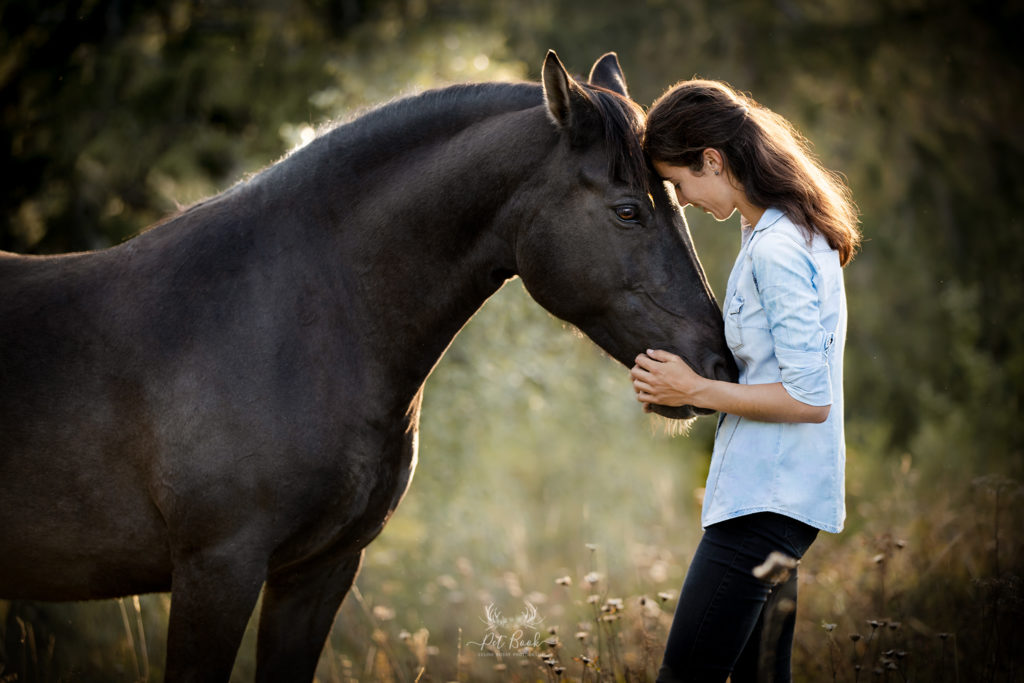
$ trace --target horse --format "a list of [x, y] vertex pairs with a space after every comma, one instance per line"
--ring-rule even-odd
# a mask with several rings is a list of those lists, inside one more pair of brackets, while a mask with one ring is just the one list
[[[114, 247], [81, 253], [39, 256], [0, 254], [0, 598], [71, 602], [170, 590], [166, 681], [227, 681], [246, 625], [262, 589], [257, 641], [258, 681], [310, 681], [341, 602], [357, 574], [366, 546], [379, 534], [405, 493], [417, 459], [417, 433], [424, 383], [458, 331], [494, 292], [516, 275], [539, 305], [583, 331], [613, 358], [628, 366], [646, 347], [672, 349], [704, 376], [735, 381], [736, 369], [724, 339], [722, 319], [677, 204], [642, 152], [643, 110], [631, 100], [615, 53], [600, 57], [585, 80], [571, 76], [553, 51], [543, 61], [542, 82], [457, 84], [390, 102], [324, 133], [261, 172]], [[709, 411], [655, 406], [663, 416], [684, 419]]]

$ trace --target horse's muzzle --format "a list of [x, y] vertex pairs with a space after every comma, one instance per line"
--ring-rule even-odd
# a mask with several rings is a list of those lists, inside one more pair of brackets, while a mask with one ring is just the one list
[[652, 404], [650, 407], [651, 412], [664, 417], [672, 419], [689, 419], [694, 417], [708, 415], [717, 412], [713, 410], [695, 407], [687, 405], [675, 407]]

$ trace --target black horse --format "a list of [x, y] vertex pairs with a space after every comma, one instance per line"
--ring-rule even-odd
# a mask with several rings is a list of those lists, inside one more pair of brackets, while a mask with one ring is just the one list
[[[704, 375], [733, 380], [736, 371], [724, 341], [720, 311], [710, 293], [677, 204], [650, 170], [639, 145], [645, 116], [629, 96], [614, 53], [597, 61], [586, 84], [570, 77], [552, 51], [543, 64], [543, 84], [481, 84], [450, 87], [397, 101], [327, 133], [270, 168], [121, 245], [97, 252], [46, 257], [0, 256], [0, 598], [83, 600], [171, 590], [166, 678], [175, 681], [227, 681], [247, 619], [264, 587], [258, 634], [257, 677], [264, 681], [310, 680], [339, 606], [357, 572], [365, 546], [379, 533], [406, 490], [416, 460], [418, 416], [424, 381], [460, 328], [503, 282], [517, 274], [540, 305], [578, 327], [625, 365], [646, 347], [673, 349]], [[693, 408], [656, 409], [667, 416], [690, 417]]]

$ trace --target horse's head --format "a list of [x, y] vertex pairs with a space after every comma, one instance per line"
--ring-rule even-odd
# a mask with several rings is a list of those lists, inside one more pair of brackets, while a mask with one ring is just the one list
[[[587, 84], [570, 77], [553, 51], [548, 53], [543, 70], [543, 87], [549, 117], [561, 138], [538, 179], [542, 201], [532, 221], [516, 237], [516, 258], [519, 274], [531, 295], [553, 314], [576, 325], [619, 362], [631, 367], [636, 356], [649, 348], [669, 350], [681, 356], [696, 371], [705, 376], [735, 382], [737, 369], [724, 339], [722, 316], [710, 290], [678, 204], [654, 172], [641, 151], [644, 111], [630, 100], [616, 56], [610, 52], [595, 63]], [[655, 412], [668, 417], [685, 418], [709, 412], [688, 407], [653, 406]]]

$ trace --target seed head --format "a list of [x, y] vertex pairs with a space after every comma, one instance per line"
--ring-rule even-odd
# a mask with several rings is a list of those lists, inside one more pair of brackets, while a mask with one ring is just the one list
[[764, 562], [753, 569], [753, 575], [757, 578], [770, 583], [780, 583], [788, 579], [792, 571], [798, 566], [799, 562], [797, 559], [777, 551], [772, 551], [768, 556]]

